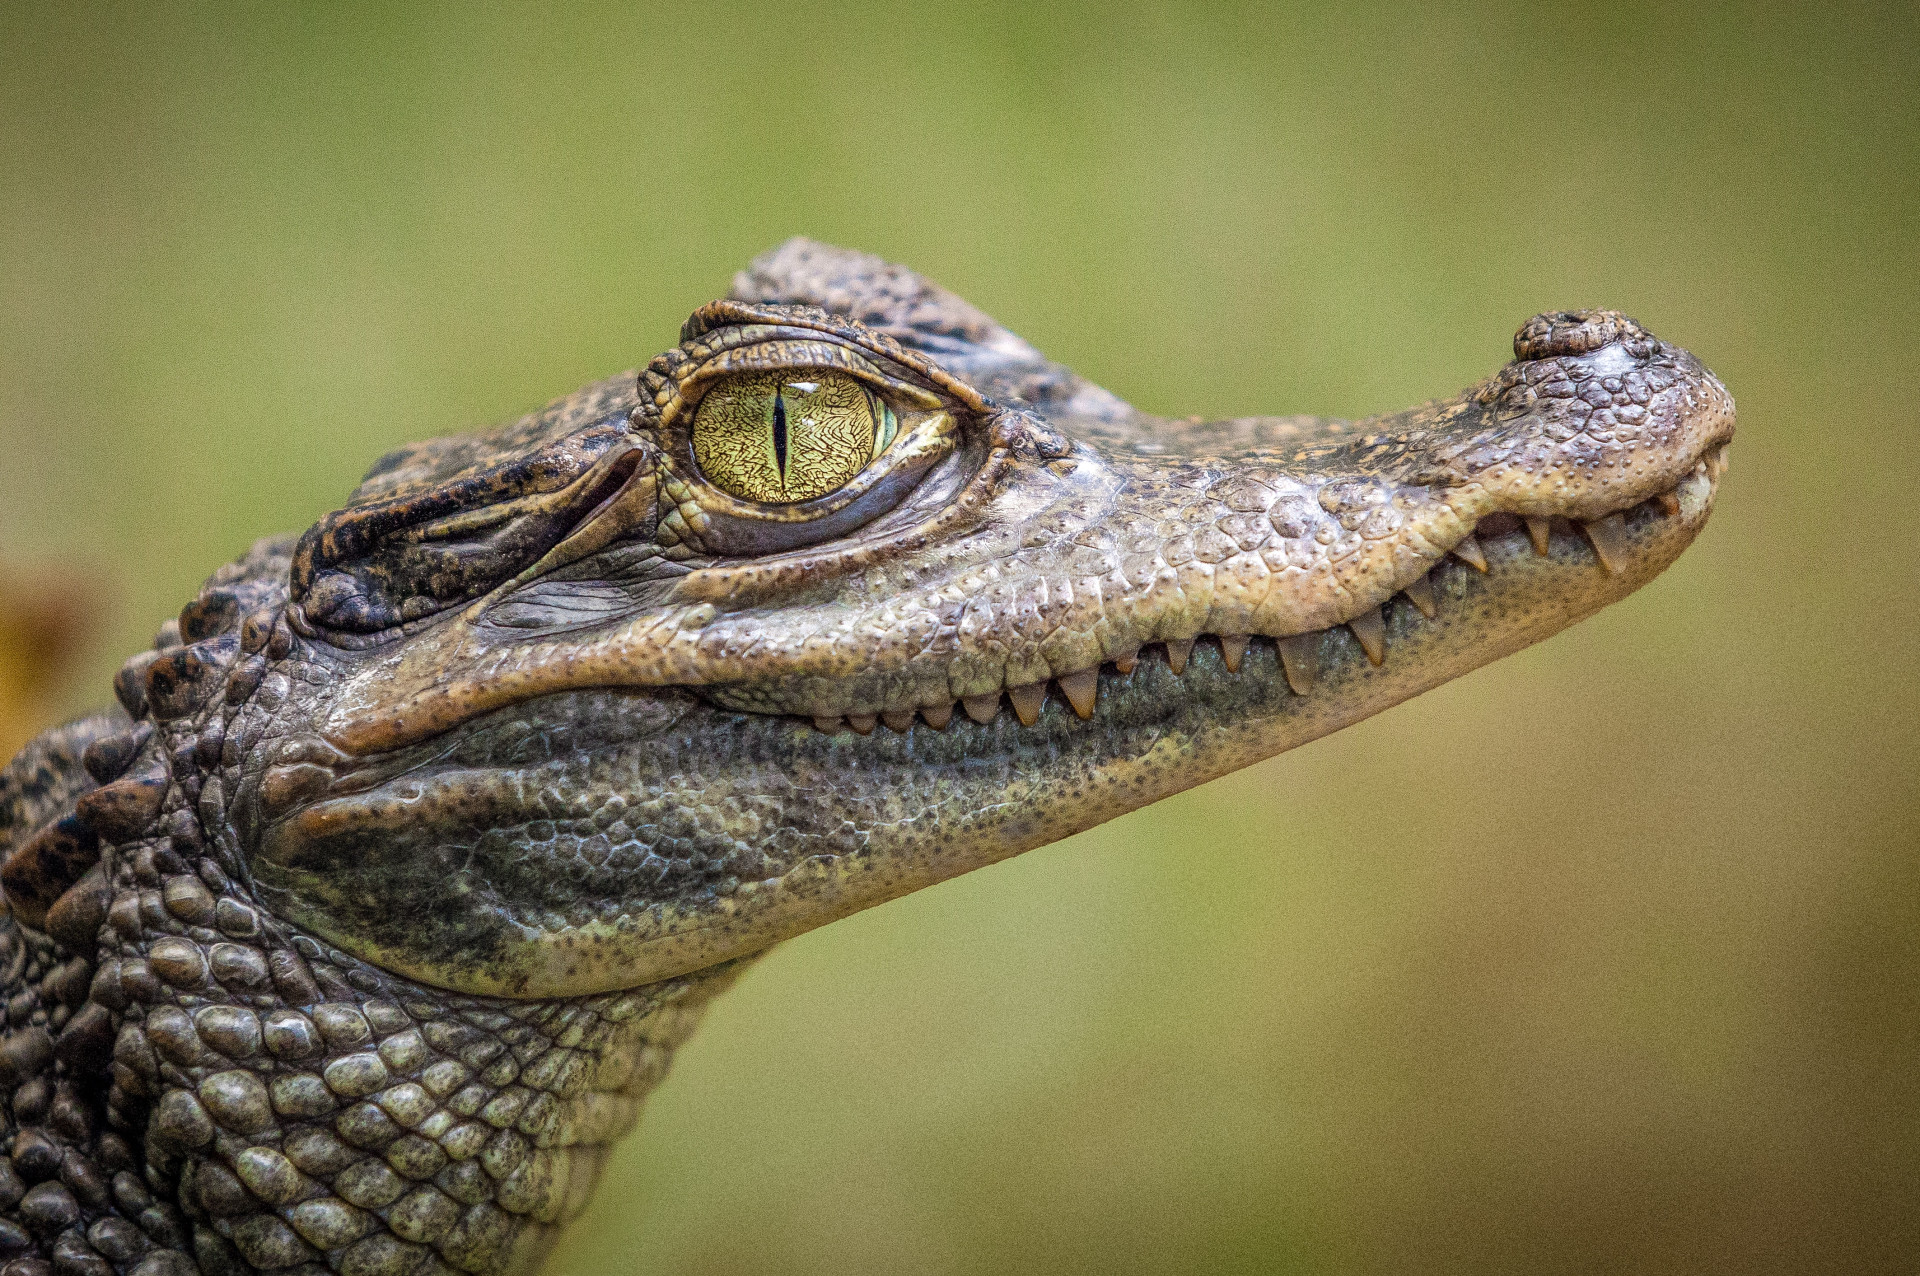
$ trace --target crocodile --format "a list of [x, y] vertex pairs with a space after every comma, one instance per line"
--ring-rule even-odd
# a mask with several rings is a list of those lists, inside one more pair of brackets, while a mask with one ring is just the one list
[[1703, 363], [1616, 311], [1556, 311], [1527, 320], [1499, 372], [1454, 398], [1360, 421], [1291, 417], [1172, 421], [1147, 415], [1056, 363], [955, 295], [875, 257], [796, 239], [759, 258], [658, 357], [503, 427], [406, 446], [376, 462], [342, 508], [223, 567], [113, 682], [117, 706], [45, 732], [0, 777], [0, 1112], [0, 1273], [523, 1272], [535, 1269], [711, 1000], [772, 945], [836, 918], [1050, 842], [1343, 727], [1556, 632], [1649, 582], [1691, 542], [1709, 516], [1734, 428], [1734, 401]]

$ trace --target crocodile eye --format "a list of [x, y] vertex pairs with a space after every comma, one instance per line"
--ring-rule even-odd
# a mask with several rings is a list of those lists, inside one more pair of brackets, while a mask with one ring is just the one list
[[717, 383], [700, 401], [690, 430], [694, 457], [707, 479], [733, 496], [768, 504], [790, 504], [825, 496], [843, 487], [891, 444], [899, 426], [890, 406], [860, 380], [840, 372], [812, 370], [740, 374]]

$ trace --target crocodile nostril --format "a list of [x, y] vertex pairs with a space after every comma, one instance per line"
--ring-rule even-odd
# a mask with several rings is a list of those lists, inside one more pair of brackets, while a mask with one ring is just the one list
[[1657, 345], [1655, 338], [1635, 320], [1617, 311], [1605, 310], [1545, 312], [1528, 320], [1514, 336], [1514, 350], [1517, 360], [1531, 360], [1588, 354], [1614, 342], [1621, 342], [1631, 354], [1641, 358], [1649, 357]]

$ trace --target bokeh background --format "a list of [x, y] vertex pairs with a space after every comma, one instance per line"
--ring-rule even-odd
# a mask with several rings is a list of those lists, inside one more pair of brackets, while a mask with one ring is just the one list
[[1913, 6], [1518, 5], [842, 5], [788, 4], [6, 7], [0, 30], [0, 754], [37, 726], [104, 699], [110, 672], [227, 557], [332, 507], [376, 454], [415, 437], [507, 417], [652, 354], [755, 253], [798, 232], [905, 260], [1116, 392], [1158, 412], [1372, 412], [1451, 392], [1496, 368], [1520, 320], [1547, 307], [1617, 306], [1706, 358], [1739, 398], [1741, 428], [1721, 506], [1701, 542], [1655, 586], [1563, 636], [1330, 739], [1042, 851], [835, 925], [777, 950], [710, 1014], [550, 1272], [1872, 1271], [1920, 1266], [1920, 744], [1916, 282], [1920, 266], [1920, 31]]

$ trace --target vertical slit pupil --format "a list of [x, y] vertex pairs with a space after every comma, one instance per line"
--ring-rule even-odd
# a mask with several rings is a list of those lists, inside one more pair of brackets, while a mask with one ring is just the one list
[[775, 396], [773, 408], [773, 444], [777, 466], [784, 484], [787, 468], [788, 442], [787, 416], [784, 395], [785, 386], [781, 386]]

